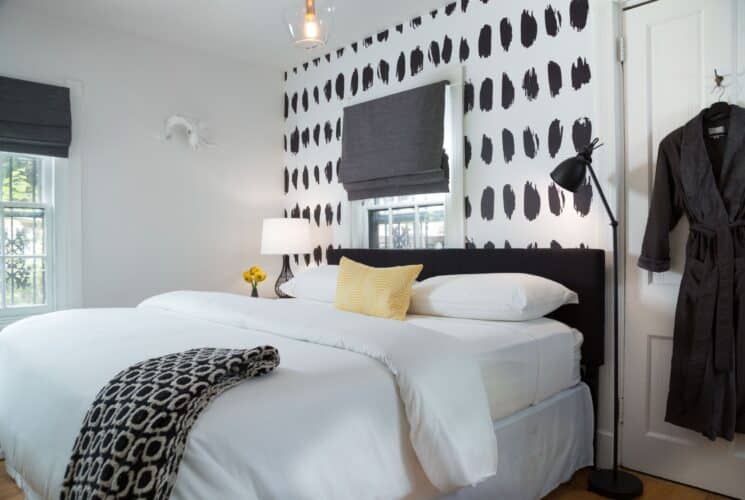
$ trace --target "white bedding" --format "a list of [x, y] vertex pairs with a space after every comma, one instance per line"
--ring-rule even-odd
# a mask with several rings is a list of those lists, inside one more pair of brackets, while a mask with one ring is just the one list
[[279, 301], [267, 301], [220, 294], [167, 294], [136, 309], [78, 310], [30, 318], [0, 332], [0, 444], [11, 467], [19, 474], [30, 497], [56, 498], [71, 448], [84, 415], [99, 389], [117, 372], [143, 359], [196, 347], [251, 347], [267, 343], [280, 349], [281, 366], [273, 375], [241, 384], [216, 399], [193, 427], [172, 498], [176, 500], [199, 498], [428, 498], [466, 483], [475, 483], [494, 473], [496, 445], [478, 365], [459, 353], [462, 343], [416, 326]]
[[410, 315], [406, 321], [411, 324], [443, 333], [464, 342], [464, 347], [479, 360], [489, 403], [492, 420], [497, 420], [536, 404], [580, 382], [581, 349], [583, 338], [581, 333], [556, 320], [547, 318], [518, 322], [507, 322]]

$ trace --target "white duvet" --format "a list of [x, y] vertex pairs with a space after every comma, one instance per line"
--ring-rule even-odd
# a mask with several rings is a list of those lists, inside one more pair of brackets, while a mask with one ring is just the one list
[[251, 347], [268, 344], [278, 347], [282, 362], [275, 374], [243, 383], [216, 399], [193, 427], [174, 490], [173, 499], [330, 498], [399, 498], [428, 497], [478, 482], [496, 473], [496, 444], [478, 363], [463, 351], [461, 343], [440, 333], [403, 323], [330, 310], [298, 301], [269, 301], [224, 294], [179, 292], [151, 298], [135, 309], [77, 310], [30, 318], [0, 332], [0, 447], [30, 497], [56, 498], [70, 451], [85, 412], [100, 388], [119, 371], [143, 359], [197, 347]]

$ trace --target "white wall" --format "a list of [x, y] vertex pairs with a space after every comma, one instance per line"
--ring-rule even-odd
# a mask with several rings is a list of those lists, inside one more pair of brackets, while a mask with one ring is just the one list
[[[81, 94], [73, 96], [74, 141], [71, 162], [80, 168], [82, 306], [131, 305], [152, 294], [173, 289], [202, 289], [247, 292], [239, 274], [250, 265], [263, 264], [276, 273], [280, 259], [259, 257], [260, 222], [263, 217], [280, 215], [282, 180], [278, 172], [282, 161], [281, 136], [282, 75], [274, 69], [252, 66], [84, 25], [72, 25], [0, 3], [0, 75], [82, 88]], [[193, 152], [182, 138], [166, 143], [158, 139], [165, 118], [177, 113], [205, 120], [216, 148]], [[273, 287], [269, 282], [264, 285], [265, 293]]]

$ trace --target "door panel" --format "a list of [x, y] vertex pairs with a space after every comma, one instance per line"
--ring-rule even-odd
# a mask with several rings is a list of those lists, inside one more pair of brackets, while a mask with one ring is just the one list
[[687, 221], [682, 221], [674, 231], [671, 240], [672, 269], [665, 273], [649, 273], [636, 266], [646, 223], [659, 143], [667, 134], [684, 124], [716, 98], [712, 92], [715, 68], [722, 74], [731, 75], [728, 99], [734, 103], [740, 93], [735, 75], [745, 69], [739, 66], [745, 47], [737, 19], [743, 19], [745, 0], [660, 0], [624, 12], [626, 55], [624, 64], [626, 137], [626, 196], [627, 236], [624, 391], [623, 410], [622, 463], [630, 468], [737, 497], [745, 496], [745, 436], [739, 435], [734, 444], [721, 440], [712, 443], [703, 436], [664, 422], [672, 353], [674, 313], [684, 260], [684, 248], [688, 230]]

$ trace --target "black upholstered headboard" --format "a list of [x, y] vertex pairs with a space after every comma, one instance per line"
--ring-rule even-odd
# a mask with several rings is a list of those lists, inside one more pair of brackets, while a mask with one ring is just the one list
[[419, 280], [438, 275], [509, 272], [528, 273], [544, 277], [560, 283], [579, 294], [579, 304], [563, 306], [549, 316], [579, 330], [583, 334], [582, 363], [588, 369], [595, 371], [604, 363], [605, 299], [605, 259], [603, 250], [574, 249], [471, 249], [414, 250], [339, 249], [327, 252], [329, 264], [337, 264], [343, 256], [368, 265], [380, 267], [413, 264], [424, 264]]

